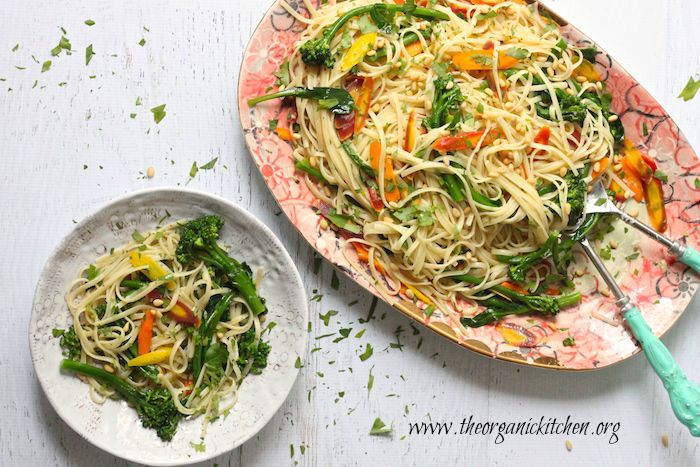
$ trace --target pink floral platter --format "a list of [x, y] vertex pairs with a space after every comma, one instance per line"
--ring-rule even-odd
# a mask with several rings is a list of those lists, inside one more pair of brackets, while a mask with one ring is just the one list
[[[277, 101], [249, 109], [247, 99], [264, 93], [277, 79], [272, 75], [294, 48], [303, 27], [276, 1], [256, 29], [245, 53], [239, 79], [238, 106], [246, 143], [266, 183], [285, 214], [311, 246], [334, 265], [366, 289], [412, 319], [460, 345], [481, 354], [507, 361], [558, 370], [592, 370], [617, 363], [639, 352], [640, 348], [626, 330], [613, 299], [581, 251], [577, 259], [576, 288], [584, 294], [579, 307], [564, 310], [553, 319], [534, 316], [511, 317], [497, 324], [474, 329], [462, 327], [437, 314], [426, 319], [421, 309], [424, 305], [401, 294], [391, 297], [384, 296], [373, 286], [366, 268], [335, 231], [319, 229], [319, 203], [294, 168], [291, 146], [269, 129], [269, 120], [278, 118], [282, 105]], [[700, 245], [700, 191], [694, 184], [696, 177], [700, 177], [700, 162], [678, 127], [654, 98], [605, 52], [597, 56], [597, 68], [613, 97], [613, 108], [620, 116], [629, 139], [654, 159], [668, 178], [664, 191], [668, 221], [667, 234], [673, 238], [685, 238], [689, 244]], [[698, 287], [699, 279], [688, 267], [674, 260], [663, 247], [634, 230], [624, 233], [621, 226], [609, 235], [620, 243], [615, 259], [606, 263], [613, 273], [618, 272], [618, 280], [623, 290], [636, 301], [655, 334], [662, 335], [678, 320]], [[543, 6], [538, 6], [558, 21], [570, 42], [581, 46], [594, 43], [577, 29]], [[288, 4], [302, 15], [309, 15], [302, 1], [288, 0]], [[564, 346], [564, 340], [570, 337], [576, 341], [574, 346]], [[645, 220], [646, 210], [640, 205], [640, 219]], [[628, 262], [625, 258], [639, 251], [638, 257]]]

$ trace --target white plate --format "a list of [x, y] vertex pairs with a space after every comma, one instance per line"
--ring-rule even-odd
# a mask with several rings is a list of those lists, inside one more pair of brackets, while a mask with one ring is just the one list
[[[268, 228], [246, 211], [218, 197], [187, 189], [157, 188], [129, 194], [103, 207], [76, 225], [72, 232], [62, 241], [46, 263], [36, 289], [29, 331], [32, 358], [37, 376], [51, 404], [62, 419], [90, 443], [117, 456], [133, 461], [153, 465], [179, 465], [202, 461], [232, 450], [253, 436], [270, 420], [289, 394], [298, 373], [294, 365], [296, 358], [304, 354], [307, 343], [307, 302], [301, 280], [292, 260], [280, 242]], [[239, 400], [229, 415], [210, 424], [205, 440], [206, 452], [196, 452], [189, 442], [199, 443], [202, 419], [182, 420], [172, 441], [167, 443], [160, 440], [153, 430], [143, 428], [134, 410], [121, 401], [109, 400], [102, 404], [95, 404], [89, 399], [87, 386], [77, 378], [59, 371], [62, 355], [58, 340], [51, 335], [52, 328], [69, 326], [70, 317], [64, 298], [66, 288], [80, 267], [113, 248], [128, 242], [134, 230], [145, 231], [154, 229], [166, 210], [171, 214], [171, 221], [212, 213], [221, 216], [225, 222], [221, 237], [222, 244], [229, 246], [231, 255], [248, 263], [252, 269], [262, 268], [266, 273], [258, 291], [266, 299], [269, 320], [277, 323], [268, 336], [271, 346], [267, 368], [259, 375], [251, 375], [242, 382]]]

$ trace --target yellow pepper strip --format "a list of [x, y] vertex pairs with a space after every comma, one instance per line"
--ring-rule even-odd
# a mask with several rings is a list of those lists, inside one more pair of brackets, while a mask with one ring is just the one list
[[168, 359], [172, 351], [172, 347], [160, 347], [160, 348], [142, 355], [140, 355], [128, 361], [128, 367], [143, 366], [160, 363]]
[[346, 72], [361, 62], [372, 48], [378, 36], [376, 32], [372, 32], [363, 35], [358, 38], [347, 51], [341, 63], [341, 71]]
[[594, 83], [600, 81], [601, 77], [593, 64], [585, 59], [582, 59], [580, 63], [573, 73], [574, 78], [581, 76], [585, 77], [589, 81]]
[[416, 298], [429, 305], [433, 304], [431, 300], [429, 298], [416, 288], [408, 284], [403, 284], [407, 289], [411, 290]]
[[[171, 273], [167, 267], [150, 256], [136, 251], [131, 251], [129, 254], [130, 258], [130, 262], [133, 267], [138, 267], [147, 266], [147, 269], [142, 272], [152, 281], [160, 280], [166, 276], [166, 275]], [[168, 289], [172, 291], [176, 288], [176, 284], [172, 281], [165, 284]]]

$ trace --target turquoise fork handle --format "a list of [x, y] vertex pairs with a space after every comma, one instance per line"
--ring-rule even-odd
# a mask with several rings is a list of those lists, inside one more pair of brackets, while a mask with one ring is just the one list
[[692, 248], [686, 245], [685, 250], [680, 259], [683, 263], [691, 267], [695, 272], [700, 273], [700, 253]]
[[[659, 338], [654, 335], [649, 326], [635, 306], [625, 313], [625, 319], [634, 335], [639, 342], [649, 362], [663, 383], [669, 395], [673, 410], [678, 420], [688, 428], [694, 437], [700, 437], [700, 388], [688, 379], [679, 367], [671, 354]], [[693, 251], [697, 262], [698, 253]]]

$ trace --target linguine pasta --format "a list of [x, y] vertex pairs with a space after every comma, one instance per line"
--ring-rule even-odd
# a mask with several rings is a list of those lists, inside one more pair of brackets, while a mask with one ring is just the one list
[[[333, 66], [310, 66], [303, 58], [302, 44], [321, 38], [327, 29], [348, 11], [366, 5], [404, 3], [372, 0], [330, 1], [316, 8], [306, 2], [311, 17], [304, 19], [283, 2], [283, 6], [307, 26], [285, 66], [288, 77], [279, 88], [347, 88], [355, 98], [354, 125], [351, 137], [343, 136], [343, 117], [328, 111], [329, 103], [300, 98], [294, 100], [295, 116], [292, 139], [295, 159], [318, 172], [302, 176], [321, 204], [321, 213], [348, 237], [347, 257], [354, 259], [354, 250], [366, 264], [367, 276], [387, 298], [401, 291], [460, 331], [459, 318], [474, 315], [482, 302], [492, 296], [491, 288], [508, 280], [508, 265], [497, 258], [532, 252], [545, 243], [552, 233], [577, 222], [568, 199], [567, 174], [590, 182], [594, 171], [613, 177], [625, 193], [629, 192], [624, 181], [600, 164], [615, 157], [617, 115], [611, 114], [603, 85], [580, 49], [568, 45], [555, 24], [532, 7], [518, 1], [488, 2], [496, 6], [458, 1], [416, 2], [448, 15], [448, 20], [435, 21], [400, 12], [389, 19], [389, 27], [380, 28], [370, 13], [350, 19], [332, 40]], [[441, 78], [445, 94], [457, 86], [462, 96], [457, 103], [457, 122], [429, 124], [435, 117], [438, 88]], [[346, 66], [355, 44], [374, 32], [376, 38], [349, 71]], [[534, 291], [550, 271], [546, 264], [528, 271], [527, 282]], [[462, 273], [483, 279], [477, 285], [453, 279]], [[360, 88], [370, 82], [371, 98], [365, 110]], [[456, 198], [445, 181], [447, 176], [464, 188]], [[588, 108], [574, 117], [571, 101], [583, 102]], [[462, 146], [449, 140], [450, 136], [461, 138]], [[357, 124], [364, 111], [367, 122]], [[368, 176], [370, 165], [377, 177]]]

